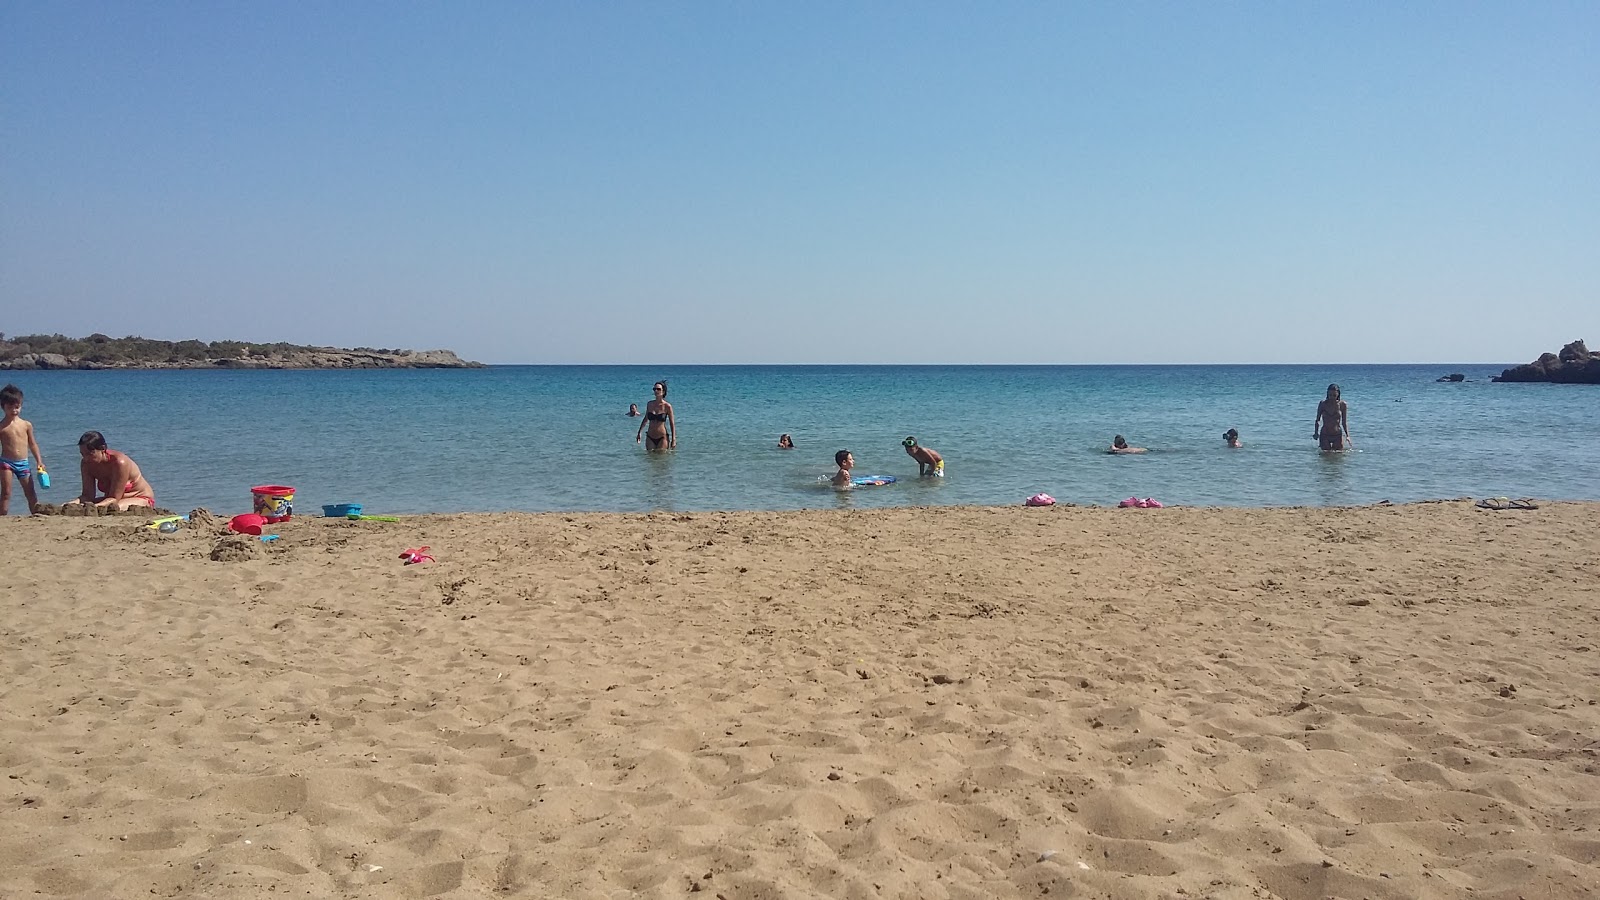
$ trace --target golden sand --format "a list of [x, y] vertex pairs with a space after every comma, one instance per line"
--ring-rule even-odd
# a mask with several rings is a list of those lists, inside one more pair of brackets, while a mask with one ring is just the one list
[[[0, 895], [7, 897], [348, 897], [1093, 898], [1579, 898], [1600, 892], [1600, 505], [1568, 503], [1500, 512], [1449, 502], [1350, 509], [904, 509], [864, 512], [417, 516], [398, 523], [292, 520], [271, 546], [199, 525], [162, 536], [125, 519], [0, 519], [4, 687], [0, 711]], [[422, 544], [438, 561], [406, 567], [399, 552]]]

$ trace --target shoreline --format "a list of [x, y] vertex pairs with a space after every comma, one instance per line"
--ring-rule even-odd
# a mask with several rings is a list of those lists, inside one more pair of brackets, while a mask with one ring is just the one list
[[[1600, 705], [1600, 543], [1594, 502], [1495, 512], [1451, 501], [1386, 506], [1270, 509], [941, 507], [780, 512], [419, 514], [391, 523], [297, 517], [271, 545], [198, 527], [160, 536], [132, 517], [0, 520], [7, 556], [6, 703], [0, 705], [0, 751], [11, 774], [0, 832], [0, 892], [50, 896], [218, 895], [471, 896], [936, 896], [1185, 896], [1574, 897], [1600, 892]], [[436, 562], [404, 566], [397, 554], [425, 544]]]

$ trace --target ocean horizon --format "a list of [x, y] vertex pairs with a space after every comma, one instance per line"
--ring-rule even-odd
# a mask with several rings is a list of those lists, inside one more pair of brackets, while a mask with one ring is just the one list
[[[92, 428], [139, 463], [164, 508], [247, 511], [253, 484], [295, 486], [297, 515], [318, 515], [322, 504], [358, 502], [371, 513], [535, 511], [676, 512], [955, 505], [1013, 505], [1041, 490], [1066, 503], [1110, 505], [1127, 496], [1153, 497], [1169, 505], [1242, 506], [1350, 505], [1470, 496], [1600, 500], [1600, 422], [1593, 413], [1600, 386], [1489, 383], [1508, 364], [1154, 365], [492, 366], [480, 369], [384, 370], [184, 370], [18, 371], [0, 376], [21, 386], [54, 482], [40, 500], [56, 504], [78, 493], [76, 438]], [[676, 452], [647, 454], [633, 439], [640, 420], [624, 415], [630, 403], [645, 407], [653, 380], [667, 379], [680, 435]], [[1355, 452], [1320, 454], [1310, 432], [1316, 406], [1329, 382], [1342, 385]], [[852, 449], [859, 473], [895, 475], [893, 485], [839, 492], [826, 483], [835, 449]], [[899, 443], [908, 434], [945, 455], [947, 477], [922, 479]], [[1152, 452], [1130, 458], [1103, 453], [1115, 433]], [[1244, 448], [1227, 450], [1220, 436], [1228, 427], [1240, 430]], [[793, 434], [796, 450], [777, 449], [778, 434]], [[1435, 381], [1451, 371], [1467, 375], [1462, 384]]]

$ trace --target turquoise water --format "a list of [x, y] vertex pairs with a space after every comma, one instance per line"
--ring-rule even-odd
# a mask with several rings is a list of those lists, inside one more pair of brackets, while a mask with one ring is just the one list
[[[251, 484], [295, 485], [299, 514], [317, 514], [322, 503], [362, 502], [369, 512], [774, 509], [1016, 503], [1040, 490], [1067, 502], [1111, 504], [1131, 494], [1183, 505], [1339, 505], [1471, 495], [1600, 500], [1600, 387], [1490, 384], [1500, 365], [1408, 366], [990, 367], [495, 367], [477, 370], [12, 372], [0, 376], [22, 387], [55, 483], [42, 499], [58, 502], [78, 492], [76, 438], [94, 428], [140, 464], [166, 508], [244, 512]], [[638, 421], [624, 415], [630, 401], [645, 406], [653, 379], [667, 378], [680, 434], [677, 452], [648, 455], [633, 442]], [[1358, 453], [1320, 455], [1310, 434], [1316, 405], [1331, 380], [1341, 383]], [[859, 474], [896, 474], [895, 485], [839, 493], [821, 483], [838, 448], [853, 450]], [[899, 443], [909, 433], [946, 455], [948, 477], [921, 480]], [[1101, 452], [1116, 432], [1152, 453], [1115, 458]], [[1227, 451], [1219, 436], [1228, 426], [1239, 428], [1246, 447]], [[1437, 384], [1433, 379], [1450, 370], [1467, 373], [1467, 384]], [[797, 450], [776, 449], [780, 432], [793, 434]]]

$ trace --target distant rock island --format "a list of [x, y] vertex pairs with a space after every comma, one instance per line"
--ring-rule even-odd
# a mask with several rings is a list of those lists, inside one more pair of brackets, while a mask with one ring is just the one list
[[1544, 353], [1534, 362], [1506, 369], [1492, 380], [1496, 382], [1539, 382], [1585, 384], [1600, 384], [1600, 354], [1590, 353], [1583, 340], [1577, 340], [1564, 346], [1559, 353]]
[[8, 338], [0, 332], [0, 370], [75, 369], [353, 369], [406, 368], [480, 368], [484, 364], [462, 360], [453, 351], [357, 348], [349, 349], [274, 343], [187, 340], [174, 342], [137, 337], [111, 338], [100, 333], [79, 339], [58, 335], [28, 335]]

